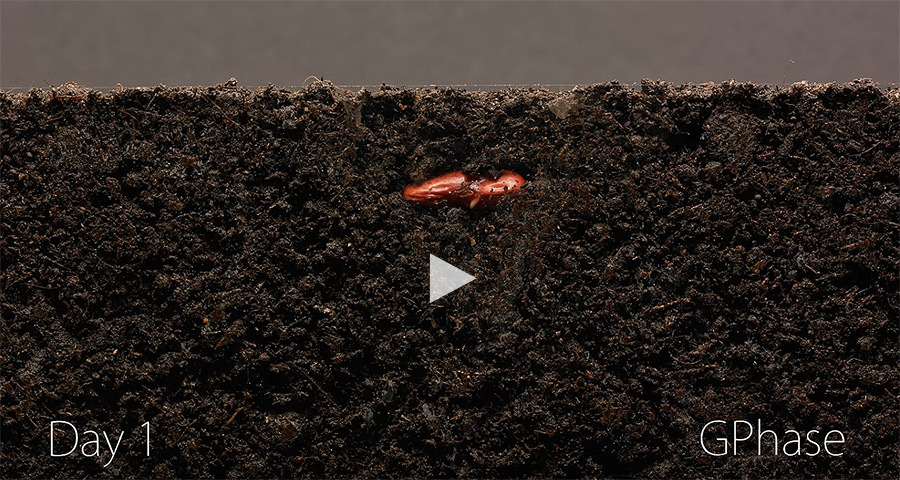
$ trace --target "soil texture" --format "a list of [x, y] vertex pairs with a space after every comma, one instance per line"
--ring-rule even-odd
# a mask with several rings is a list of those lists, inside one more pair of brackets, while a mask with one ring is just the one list
[[[211, 87], [126, 89], [104, 93], [72, 85], [23, 93], [0, 92], [0, 137], [2, 408], [2, 476], [8, 478], [159, 477], [782, 477], [900, 478], [900, 316], [898, 312], [900, 173], [900, 92], [862, 80], [847, 84], [797, 84], [784, 88], [731, 83], [681, 86], [649, 81], [632, 88], [613, 82], [558, 92], [540, 89], [481, 91], [391, 88], [351, 92], [322, 81], [295, 92], [272, 87], [252, 91], [232, 83]], [[401, 197], [405, 186], [458, 169], [473, 175], [515, 171], [528, 181], [523, 193], [487, 210], [415, 205]], [[432, 304], [428, 303], [428, 254], [445, 259], [478, 279]], [[735, 444], [719, 442], [736, 420], [772, 431], [758, 453], [756, 437], [717, 457]], [[846, 440], [832, 443], [827, 454], [822, 441], [834, 429]], [[113, 458], [102, 432], [121, 444]], [[77, 447], [69, 456], [51, 456], [51, 432], [59, 453]], [[791, 429], [803, 436], [801, 445], [789, 444]]]

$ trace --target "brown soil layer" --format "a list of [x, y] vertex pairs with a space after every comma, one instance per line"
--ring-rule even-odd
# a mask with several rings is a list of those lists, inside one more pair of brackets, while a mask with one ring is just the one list
[[[900, 92], [860, 81], [842, 85], [799, 84], [782, 89], [744, 84], [685, 86], [648, 82], [633, 90], [612, 82], [559, 93], [536, 89], [486, 92], [396, 89], [351, 93], [321, 81], [298, 92], [223, 85], [207, 88], [144, 88], [102, 93], [72, 87], [0, 95], [0, 139], [2, 143], [2, 468], [4, 477], [524, 477], [841, 477], [900, 478], [900, 316], [898, 310], [900, 166]], [[489, 211], [413, 206], [399, 194], [410, 183], [458, 169], [473, 173], [511, 169], [529, 180], [526, 192]], [[841, 456], [776, 454], [749, 441], [738, 455], [710, 456], [700, 446], [701, 428], [713, 420], [758, 422], [777, 433], [842, 431]], [[57, 457], [50, 457], [50, 422], [56, 420], [115, 436], [125, 432], [117, 455]], [[475, 275], [478, 280], [430, 306], [426, 289], [429, 252]], [[151, 457], [145, 456], [144, 422], [150, 422]]]

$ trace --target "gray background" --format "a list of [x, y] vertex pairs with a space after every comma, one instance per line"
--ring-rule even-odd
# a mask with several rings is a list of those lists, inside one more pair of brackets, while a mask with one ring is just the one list
[[736, 80], [779, 85], [796, 81], [841, 82], [868, 76], [885, 86], [900, 83], [900, 1], [765, 2], [653, 2], [462, 2], [343, 1], [339, 2], [118, 2], [2, 1], [0, 8], [0, 88], [23, 89], [73, 82], [105, 90], [118, 86], [213, 85], [234, 77], [243, 85], [300, 86], [311, 75], [321, 76], [340, 85], [463, 85], [476, 86], [541, 84], [560, 87], [614, 80], [631, 83], [647, 77], [679, 83]]

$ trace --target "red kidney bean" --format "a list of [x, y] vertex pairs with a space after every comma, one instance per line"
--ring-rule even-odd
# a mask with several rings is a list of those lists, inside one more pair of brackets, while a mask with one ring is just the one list
[[473, 209], [488, 209], [497, 206], [504, 197], [518, 194], [526, 182], [522, 176], [509, 170], [503, 170], [497, 178], [486, 174], [472, 175], [465, 174], [461, 171], [455, 171], [425, 181], [419, 184], [410, 185], [405, 188], [403, 194], [404, 198], [414, 203], [429, 206], [441, 206], [445, 205]]

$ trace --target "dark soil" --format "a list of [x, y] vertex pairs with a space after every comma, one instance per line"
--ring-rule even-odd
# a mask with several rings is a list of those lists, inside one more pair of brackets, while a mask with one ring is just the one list
[[[207, 88], [144, 88], [102, 93], [71, 86], [25, 93], [0, 93], [2, 238], [2, 473], [4, 477], [720, 477], [900, 477], [900, 320], [898, 298], [900, 199], [900, 91], [860, 81], [843, 85], [798, 84], [782, 89], [745, 84], [683, 86], [648, 81], [636, 90], [612, 82], [559, 93], [536, 89], [489, 92], [396, 89], [351, 93], [321, 81], [297, 93], [272, 87], [253, 91], [231, 84]], [[489, 212], [408, 204], [399, 193], [409, 184], [459, 168], [470, 173], [512, 169], [529, 180], [526, 192]], [[785, 440], [787, 431], [842, 432], [847, 440], [827, 454], [806, 443], [795, 457], [749, 440], [736, 455], [711, 456], [700, 447], [701, 428], [712, 420], [759, 422]], [[100, 434], [101, 455], [50, 457], [51, 421], [65, 421]], [[476, 275], [477, 280], [430, 306], [427, 279], [430, 252]], [[101, 430], [123, 441], [111, 463]], [[150, 456], [146, 457], [145, 422], [150, 422]], [[72, 445], [71, 431], [55, 434]]]

